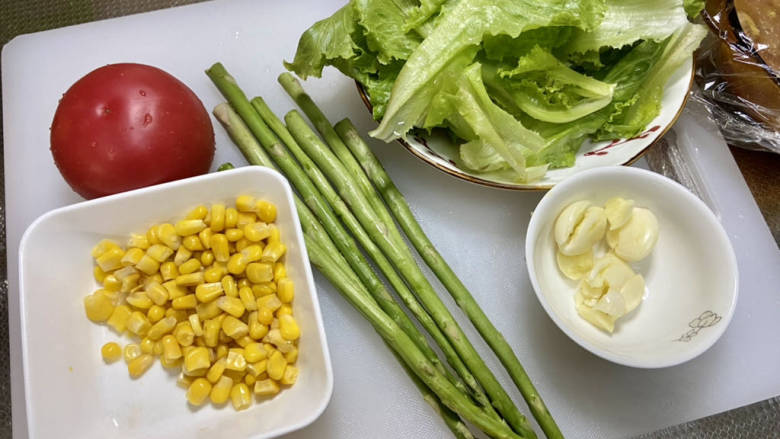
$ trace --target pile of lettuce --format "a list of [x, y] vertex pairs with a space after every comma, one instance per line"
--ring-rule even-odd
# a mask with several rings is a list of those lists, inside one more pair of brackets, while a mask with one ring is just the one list
[[541, 178], [548, 168], [572, 167], [578, 149], [588, 137], [594, 141], [631, 137], [639, 133], [659, 114], [663, 87], [674, 71], [689, 59], [706, 33], [704, 26], [692, 24], [687, 17], [701, 12], [702, 0], [352, 0], [333, 15], [313, 25], [301, 36], [293, 62], [284, 65], [301, 77], [320, 76], [324, 66], [331, 65], [363, 85], [373, 105], [373, 116], [381, 124], [369, 135], [388, 142], [403, 136], [413, 129], [447, 128], [460, 145], [461, 165], [476, 172], [500, 174], [520, 182]]

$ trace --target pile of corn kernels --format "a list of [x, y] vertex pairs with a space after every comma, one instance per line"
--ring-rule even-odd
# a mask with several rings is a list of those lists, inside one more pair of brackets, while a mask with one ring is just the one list
[[110, 364], [124, 357], [131, 378], [138, 378], [149, 369], [158, 357], [163, 367], [181, 369], [178, 384], [187, 388], [186, 396], [189, 403], [198, 407], [208, 400], [220, 406], [230, 399], [235, 410], [247, 409], [252, 403], [252, 391], [260, 399], [274, 396], [282, 387], [294, 385], [298, 375], [296, 364], [300, 331], [292, 311], [294, 284], [287, 276], [284, 258], [286, 250], [275, 223], [276, 205], [243, 194], [235, 199], [235, 208], [219, 204], [197, 206], [178, 222], [153, 225], [145, 234], [132, 234], [125, 249], [111, 239], [99, 242], [92, 251], [96, 264], [93, 274], [102, 287], [84, 299], [87, 317], [95, 323], [105, 323], [117, 333], [131, 336], [135, 340], [122, 348], [115, 342], [106, 343], [101, 350], [104, 360]]

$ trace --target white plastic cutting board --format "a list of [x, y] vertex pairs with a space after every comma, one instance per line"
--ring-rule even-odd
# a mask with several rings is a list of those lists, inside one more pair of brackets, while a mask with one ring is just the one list
[[[681, 145], [698, 160], [698, 169], [730, 235], [739, 259], [741, 290], [736, 314], [724, 337], [707, 353], [685, 365], [661, 370], [639, 370], [614, 365], [583, 350], [558, 330], [539, 305], [531, 289], [523, 262], [523, 240], [530, 215], [541, 194], [501, 191], [464, 183], [428, 167], [395, 144], [371, 143], [434, 242], [516, 351], [566, 435], [573, 438], [622, 438], [705, 416], [780, 394], [780, 274], [780, 255], [734, 162], [712, 124], [683, 115], [678, 125]], [[276, 81], [283, 59], [292, 57], [300, 34], [312, 23], [333, 13], [343, 1], [278, 1], [236, 0], [211, 2], [60, 29], [18, 37], [4, 48], [2, 64], [3, 103], [14, 436], [26, 437], [19, 335], [17, 253], [22, 232], [37, 216], [53, 208], [80, 201], [59, 176], [49, 153], [48, 129], [60, 95], [78, 78], [100, 65], [118, 62], [140, 62], [159, 66], [187, 83], [210, 109], [222, 100], [202, 70], [221, 60], [249, 95], [261, 94], [279, 115], [293, 106]], [[448, 431], [424, 401], [370, 326], [320, 277], [316, 277], [335, 373], [335, 393], [325, 414], [308, 428], [290, 436], [297, 438], [447, 438]], [[304, 84], [333, 121], [349, 116], [364, 133], [373, 125], [350, 80], [329, 68], [322, 79]], [[245, 163], [216, 122], [217, 150], [214, 168], [223, 162]], [[497, 375], [526, 414], [527, 409], [504, 372]], [[500, 367], [480, 340], [476, 345], [494, 371]], [[476, 341], [476, 332], [463, 320], [465, 331]], [[79, 337], [75, 334], [53, 334], [50, 343], [57, 343], [56, 336]]]

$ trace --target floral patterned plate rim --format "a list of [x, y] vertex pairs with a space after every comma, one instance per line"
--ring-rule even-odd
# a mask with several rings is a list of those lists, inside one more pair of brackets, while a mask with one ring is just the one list
[[[680, 116], [688, 99], [693, 82], [695, 67], [692, 59], [674, 73], [665, 86], [660, 114], [650, 123], [645, 131], [633, 138], [593, 143], [586, 141], [577, 154], [573, 167], [549, 170], [542, 179], [529, 183], [520, 183], [471, 171], [458, 165], [458, 147], [443, 136], [433, 136], [425, 138], [414, 136], [398, 140], [409, 152], [430, 165], [448, 174], [473, 183], [498, 188], [514, 190], [549, 190], [557, 183], [583, 170], [606, 166], [631, 165], [668, 132]], [[362, 100], [370, 112], [372, 108], [369, 97], [360, 83], [356, 81], [357, 88]]]

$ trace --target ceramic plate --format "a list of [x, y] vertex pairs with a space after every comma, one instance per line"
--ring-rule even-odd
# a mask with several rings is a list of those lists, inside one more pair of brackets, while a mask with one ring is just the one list
[[[606, 166], [629, 165], [637, 160], [672, 127], [684, 108], [693, 82], [694, 64], [692, 58], [689, 63], [683, 65], [674, 73], [666, 85], [662, 99], [661, 113], [647, 126], [646, 130], [634, 138], [592, 143], [586, 140], [577, 154], [574, 167], [549, 170], [542, 179], [531, 183], [518, 183], [508, 179], [481, 174], [464, 168], [460, 163], [457, 145], [451, 142], [447, 137], [434, 135], [426, 137], [411, 136], [399, 141], [410, 152], [427, 163], [444, 172], [467, 181], [483, 185], [514, 190], [547, 190], [568, 177], [584, 170]], [[371, 107], [370, 100], [359, 83], [358, 90], [363, 101], [370, 111]]]

